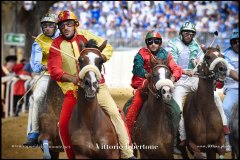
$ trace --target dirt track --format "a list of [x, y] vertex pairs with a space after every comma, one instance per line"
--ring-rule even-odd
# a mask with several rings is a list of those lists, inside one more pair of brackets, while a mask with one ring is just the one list
[[[42, 152], [40, 148], [26, 148], [21, 145], [26, 141], [27, 123], [28, 113], [23, 113], [25, 114], [21, 114], [19, 118], [14, 118], [2, 119], [2, 138], [1, 157], [4, 159], [41, 159], [42, 157]], [[128, 99], [128, 98], [132, 96], [132, 89], [125, 88], [123, 89], [111, 89], [110, 91], [115, 101], [121, 109]], [[60, 159], [64, 159], [68, 157], [66, 155], [65, 153], [60, 153]], [[230, 153], [229, 153], [225, 155], [225, 158], [230, 158]], [[175, 158], [179, 158], [178, 156], [176, 157], [175, 155]]]
[[[27, 148], [22, 146], [22, 144], [26, 141], [27, 123], [28, 119], [28, 115], [29, 114], [25, 113], [20, 115], [20, 117], [16, 118], [12, 118], [2, 119], [2, 138], [1, 157], [5, 159], [32, 159], [36, 158], [41, 159], [42, 157], [42, 152], [40, 148]], [[111, 89], [110, 91], [115, 101], [120, 108], [122, 108], [125, 103], [130, 96], [132, 96], [132, 89], [124, 88], [126, 89]], [[66, 154], [64, 153], [60, 153], [60, 158], [62, 159], [67, 158]]]

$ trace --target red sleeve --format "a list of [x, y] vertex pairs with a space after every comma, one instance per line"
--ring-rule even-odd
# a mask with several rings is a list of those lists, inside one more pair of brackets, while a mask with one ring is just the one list
[[171, 54], [169, 52], [168, 54], [168, 65], [172, 73], [172, 77], [173, 75], [176, 79], [176, 81], [179, 80], [182, 75], [182, 68], [178, 65], [176, 64]]
[[[63, 74], [64, 73], [62, 69], [62, 57], [60, 52], [53, 48], [50, 48], [50, 51], [48, 59], [48, 70], [50, 74], [51, 78], [52, 78], [57, 81], [60, 81]], [[52, 46], [58, 49], [60, 49], [59, 44], [57, 40], [58, 40], [60, 39], [55, 39], [52, 44]]]

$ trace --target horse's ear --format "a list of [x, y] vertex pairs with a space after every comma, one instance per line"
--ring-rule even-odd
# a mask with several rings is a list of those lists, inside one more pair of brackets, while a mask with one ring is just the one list
[[218, 49], [220, 52], [220, 46], [218, 45], [217, 44], [216, 49]]
[[85, 46], [82, 40], [81, 39], [79, 43], [80, 51], [82, 51], [85, 47]]
[[107, 40], [105, 40], [99, 48], [100, 51], [102, 52], [104, 48], [105, 48], [107, 44]]

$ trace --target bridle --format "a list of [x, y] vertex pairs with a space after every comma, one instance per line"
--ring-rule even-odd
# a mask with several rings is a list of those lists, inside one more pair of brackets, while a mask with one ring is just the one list
[[[152, 87], [152, 88], [151, 90], [150, 83], [148, 83], [148, 88], [152, 95], [157, 99], [161, 97], [161, 94], [159, 89], [158, 91], [155, 85], [157, 84], [153, 84]], [[170, 71], [168, 67], [166, 65], [162, 65], [161, 64], [154, 66], [154, 68], [152, 70], [152, 72], [151, 77], [153, 74], [153, 70], [159, 67], [159, 68], [162, 67]]]
[[218, 74], [214, 72], [214, 69], [216, 65], [220, 62], [223, 62], [227, 67], [227, 62], [221, 57], [216, 56], [218, 55], [213, 54], [213, 56], [217, 57], [210, 63], [208, 63], [205, 57], [210, 49], [207, 49], [203, 58], [204, 61], [203, 62], [209, 70], [210, 74], [206, 75], [202, 75], [198, 74], [198, 77], [204, 79], [210, 79], [214, 78], [215, 80], [219, 77], [217, 76]]

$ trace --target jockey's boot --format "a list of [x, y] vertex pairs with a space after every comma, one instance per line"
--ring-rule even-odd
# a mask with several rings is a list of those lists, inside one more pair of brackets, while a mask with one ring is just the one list
[[179, 155], [181, 154], [181, 152], [177, 147], [177, 136], [175, 136], [174, 140], [174, 144], [173, 148], [174, 146], [173, 150], [174, 154]]
[[231, 152], [232, 151], [231, 146], [229, 140], [229, 135], [226, 135], [225, 138], [226, 142], [225, 146], [226, 148], [226, 152]]
[[177, 140], [178, 132], [179, 124], [181, 117], [181, 111], [178, 105], [174, 99], [172, 98], [170, 102], [168, 103], [170, 110], [170, 117], [172, 121], [173, 125], [174, 137], [174, 147], [173, 145], [174, 149], [174, 154], [179, 154], [177, 155], [181, 154], [181, 152], [177, 147]]
[[28, 141], [24, 143], [23, 142], [23, 146], [34, 146], [38, 145], [38, 140], [36, 139], [30, 139], [32, 138], [28, 139]]
[[231, 134], [230, 133], [229, 129], [227, 125], [225, 125], [223, 126], [224, 132], [225, 135]]
[[126, 124], [131, 135], [132, 132], [131, 131], [134, 124], [136, 120], [138, 114], [142, 106], [143, 101], [140, 94], [140, 90], [138, 90], [140, 89], [136, 90], [131, 106], [130, 106], [126, 115]]

